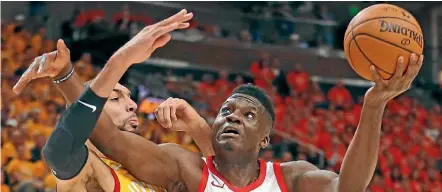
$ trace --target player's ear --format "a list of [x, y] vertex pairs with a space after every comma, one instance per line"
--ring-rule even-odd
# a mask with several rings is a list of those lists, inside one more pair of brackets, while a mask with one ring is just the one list
[[262, 141], [261, 141], [259, 145], [260, 147], [260, 149], [264, 149], [265, 148], [269, 145], [270, 139], [270, 138], [267, 134]]

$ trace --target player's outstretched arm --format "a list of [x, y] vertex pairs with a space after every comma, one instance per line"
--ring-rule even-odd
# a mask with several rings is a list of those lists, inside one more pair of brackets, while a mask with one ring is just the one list
[[[109, 169], [93, 153], [86, 151], [83, 141], [77, 142], [72, 142], [71, 132], [66, 124], [72, 124], [72, 116], [66, 117], [67, 113], [72, 113], [72, 110], [79, 110], [77, 109], [69, 108], [64, 117], [57, 123], [56, 130], [52, 133], [44, 147], [42, 152], [45, 159], [57, 179], [57, 190], [62, 192], [65, 191], [85, 191], [86, 184], [90, 178], [98, 178], [98, 181], [105, 191], [112, 190], [113, 186], [108, 185], [106, 179], [112, 178], [111, 173], [106, 173]], [[14, 88], [15, 93], [20, 93], [31, 80], [45, 77], [49, 77], [55, 79], [60, 79], [63, 77], [69, 77], [70, 81], [66, 81], [68, 87], [76, 93], [71, 101], [74, 101], [80, 97], [83, 87], [79, 78], [72, 70], [72, 66], [70, 63], [70, 58], [69, 51], [62, 40], [57, 41], [57, 51], [45, 54], [41, 57], [37, 57], [20, 79]]]
[[[178, 180], [177, 166], [175, 160], [180, 159], [169, 156], [166, 150], [139, 136], [129, 133], [118, 131], [113, 124], [109, 116], [103, 113], [98, 122], [95, 130], [92, 136], [92, 140], [96, 145], [104, 154], [121, 163], [135, 176], [148, 183], [166, 187], [168, 183]], [[91, 84], [88, 93], [98, 100], [103, 99], [109, 95], [115, 85], [130, 65], [134, 63], [140, 63], [149, 57], [155, 49], [164, 46], [170, 39], [169, 32], [175, 29], [188, 27], [190, 25], [185, 22], [192, 18], [192, 14], [188, 14], [184, 10], [179, 13], [163, 21], [144, 29], [115, 53], [97, 77]], [[33, 68], [25, 74], [35, 74], [33, 75], [24, 76], [14, 88], [14, 91], [19, 92], [31, 80], [39, 77], [40, 66], [38, 71]], [[78, 95], [81, 90], [83, 85], [74, 79], [75, 76], [63, 82], [74, 86], [62, 88], [64, 90], [74, 89], [69, 92], [63, 94], [69, 98], [69, 93]], [[82, 101], [78, 103], [87, 107], [93, 112], [99, 108], [97, 104]], [[81, 127], [81, 129], [90, 129], [90, 127]], [[76, 104], [74, 103], [71, 108]]]
[[382, 80], [374, 65], [371, 68], [375, 83], [375, 86], [371, 88], [366, 92], [359, 125], [345, 155], [341, 168], [339, 177], [331, 172], [319, 170], [310, 164], [309, 170], [294, 177], [295, 180], [294, 185], [295, 191], [332, 191], [347, 192], [364, 191], [369, 184], [374, 172], [377, 162], [379, 147], [381, 128], [381, 124], [383, 113], [388, 101], [389, 101], [410, 88], [412, 82], [417, 75], [423, 63], [423, 56], [418, 57], [417, 55], [411, 53], [408, 69], [405, 71], [404, 57], [399, 57], [395, 73], [390, 80]]
[[158, 121], [164, 128], [168, 128], [177, 131], [184, 131], [189, 134], [196, 143], [200, 149], [204, 157], [213, 156], [214, 152], [211, 142], [211, 128], [203, 118], [194, 110], [192, 106], [182, 99], [174, 98], [169, 98], [160, 104], [155, 110], [155, 115]]

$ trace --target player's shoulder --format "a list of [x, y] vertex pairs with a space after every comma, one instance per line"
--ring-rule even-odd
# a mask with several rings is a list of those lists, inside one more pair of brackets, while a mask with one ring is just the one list
[[319, 170], [319, 168], [312, 164], [306, 161], [301, 161], [303, 160], [299, 161], [293, 161], [282, 163], [280, 164], [282, 173], [283, 173], [284, 177], [287, 177], [294, 178], [306, 172], [310, 171], [314, 171]]
[[[290, 161], [292, 162], [280, 163], [282, 173], [285, 181], [289, 189], [299, 189], [301, 183], [305, 183], [304, 181], [308, 181], [306, 183], [312, 183], [310, 180], [320, 181], [319, 183], [323, 183], [322, 181], [326, 182], [339, 176], [335, 173], [330, 171], [325, 170], [321, 170], [313, 164], [306, 161]], [[315, 184], [319, 182], [314, 182]]]
[[317, 167], [311, 163], [310, 163], [306, 161], [290, 161], [292, 162], [281, 163], [281, 167], [283, 174], [286, 173], [286, 174], [291, 176], [294, 178], [300, 175], [307, 174], [321, 174], [328, 177], [335, 177], [339, 175], [334, 172], [326, 170], [322, 170]]

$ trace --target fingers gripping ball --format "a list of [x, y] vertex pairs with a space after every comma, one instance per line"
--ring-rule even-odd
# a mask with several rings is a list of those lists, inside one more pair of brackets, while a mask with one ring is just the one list
[[346, 31], [344, 39], [344, 49], [347, 60], [353, 69], [362, 77], [368, 80], [373, 80], [370, 68], [371, 65], [375, 65], [380, 74], [383, 79], [390, 79], [395, 72], [397, 60], [400, 55], [406, 58], [404, 62], [407, 69], [408, 66], [410, 53], [416, 53], [419, 57], [423, 51], [424, 41], [421, 28], [415, 18], [407, 11], [397, 6], [386, 4], [377, 4], [364, 9], [353, 18]]

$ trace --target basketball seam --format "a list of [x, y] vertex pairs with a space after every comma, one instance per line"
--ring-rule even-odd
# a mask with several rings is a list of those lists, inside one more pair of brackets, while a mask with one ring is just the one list
[[[374, 36], [368, 35], [370, 34], [361, 33], [355, 36], [362, 35], [366, 35], [373, 38], [389, 44], [402, 49], [409, 52], [410, 54], [414, 53], [414, 52], [399, 46], [395, 44], [391, 43], [387, 41], [385, 41], [381, 39]], [[408, 68], [409, 67], [407, 67], [404, 72], [404, 74], [407, 72]], [[419, 57], [420, 57], [417, 53], [416, 55]], [[355, 42], [357, 43], [356, 39]], [[389, 72], [388, 74], [390, 74]], [[392, 73], [391, 75], [393, 75]]]
[[[353, 65], [353, 61], [351, 57], [351, 49], [350, 45], [351, 47], [351, 41], [353, 40], [352, 38], [349, 42], [348, 47], [348, 51], [349, 51], [348, 55], [350, 60], [349, 64], [350, 64], [353, 70], [357, 70], [356, 69], [355, 65]], [[354, 35], [353, 32], [353, 28], [354, 30], [353, 25], [354, 25], [353, 23], [351, 27], [350, 31], [351, 30], [347, 35], [345, 38], [344, 36], [344, 43], [345, 41], [345, 40], [348, 36], [351, 32], [352, 36]], [[361, 12], [363, 12], [362, 10]]]
[[360, 51], [361, 53], [372, 65], [376, 66], [376, 68], [390, 75], [394, 75], [392, 74], [388, 72], [387, 72], [378, 66], [369, 59], [362, 50], [359, 46], [357, 41], [356, 40], [354, 35], [353, 34], [353, 27], [352, 29], [352, 33], [353, 37], [352, 40], [354, 40], [357, 47]]
[[364, 35], [365, 35], [370, 37], [381, 41], [394, 46], [402, 49], [409, 52], [410, 54], [413, 53], [414, 53], [414, 52], [410, 50], [399, 46], [390, 42], [384, 40], [375, 36], [373, 36], [369, 34], [364, 33], [360, 33], [355, 36]]
[[[366, 22], [377, 19], [388, 19], [395, 18], [406, 22], [411, 24], [417, 28], [417, 29], [421, 28], [419, 27], [415, 24], [407, 20], [397, 17], [375, 17], [377, 18], [373, 18], [365, 20], [360, 22], [355, 26], [353, 26], [354, 24], [350, 27], [352, 27], [351, 31], [352, 29], [352, 35], [353, 33], [353, 29]], [[420, 29], [420, 31], [422, 35], [422, 31]], [[348, 33], [346, 37], [343, 38], [345, 39], [348, 35]]]
[[[349, 58], [350, 60], [350, 64], [352, 68], [352, 69], [356, 71], [356, 73], [358, 73], [356, 67], [352, 64], [353, 62], [351, 56], [351, 48], [349, 47], [348, 51]], [[350, 46], [351, 46], [351, 41], [353, 40], [350, 40], [350, 42], [349, 46]]]
[[[350, 62], [349, 63], [354, 71], [355, 69], [356, 71], [355, 65], [354, 67], [353, 62], [351, 56], [351, 49], [350, 48], [352, 39], [351, 41], [350, 39], [350, 42], [348, 46], [348, 55]], [[344, 40], [345, 42], [345, 37]]]

